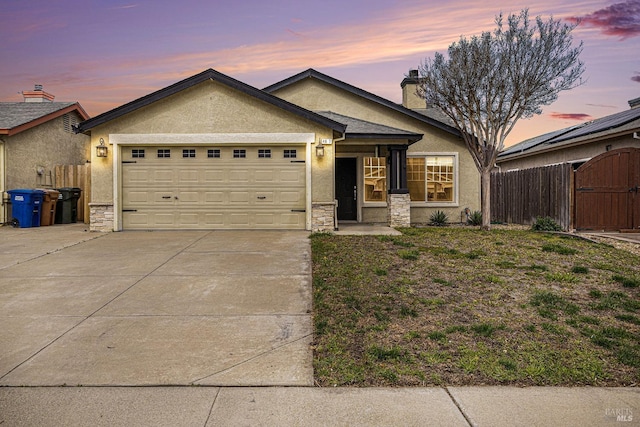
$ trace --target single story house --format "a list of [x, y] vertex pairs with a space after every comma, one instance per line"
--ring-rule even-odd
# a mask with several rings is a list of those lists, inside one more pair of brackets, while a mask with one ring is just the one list
[[524, 169], [561, 163], [572, 163], [575, 169], [591, 159], [603, 153], [621, 148], [634, 147], [640, 147], [640, 97], [629, 101], [630, 109], [597, 119], [535, 137], [516, 144], [505, 149], [498, 155], [496, 163], [501, 171]]
[[402, 82], [404, 103], [400, 105], [311, 69], [260, 90], [209, 68], [196, 75], [80, 123], [76, 131], [90, 135], [92, 147], [107, 146], [107, 156], [99, 157], [92, 151], [91, 229], [104, 231], [134, 229], [202, 229], [233, 228], [332, 230], [342, 221], [378, 223], [400, 226], [427, 222], [434, 210], [444, 210], [455, 222], [465, 208], [479, 209], [479, 176], [459, 134], [441, 115], [426, 106], [414, 93], [418, 75], [412, 74]]
[[25, 102], [0, 102], [0, 194], [2, 194], [2, 209], [0, 209], [0, 223], [5, 223], [10, 219], [8, 210], [9, 202], [7, 191], [12, 189], [23, 188], [50, 187], [54, 186], [53, 168], [58, 165], [73, 165], [84, 164], [90, 159], [89, 150], [89, 138], [82, 134], [76, 134], [73, 127], [89, 117], [78, 102], [54, 102], [54, 96], [44, 91], [40, 85], [36, 85], [35, 90], [22, 92]]
[[629, 101], [630, 109], [574, 126], [529, 139], [506, 149], [499, 154], [497, 160], [497, 169], [503, 173], [526, 171], [530, 169], [565, 164], [572, 165], [567, 169], [571, 174], [566, 181], [570, 187], [567, 192], [560, 192], [569, 195], [570, 200], [551, 200], [551, 204], [565, 205], [571, 220], [570, 227], [579, 230], [640, 230], [640, 110], [640, 97]]

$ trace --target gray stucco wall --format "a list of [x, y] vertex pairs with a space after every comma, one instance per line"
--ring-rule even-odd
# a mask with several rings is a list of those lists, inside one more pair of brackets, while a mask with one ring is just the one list
[[[76, 165], [85, 164], [90, 157], [89, 148], [89, 136], [65, 131], [62, 116], [42, 124], [9, 137], [5, 137], [5, 158], [6, 172], [5, 191], [17, 188], [31, 188], [53, 185], [53, 170], [56, 165]], [[38, 175], [38, 170], [43, 170], [42, 174]], [[79, 116], [77, 121], [83, 120]]]

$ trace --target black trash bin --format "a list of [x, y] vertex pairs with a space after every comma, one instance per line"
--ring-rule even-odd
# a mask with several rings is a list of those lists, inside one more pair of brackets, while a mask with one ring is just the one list
[[68, 224], [77, 222], [77, 203], [82, 191], [80, 188], [72, 187], [65, 187], [56, 189], [59, 193], [55, 214], [55, 224]]

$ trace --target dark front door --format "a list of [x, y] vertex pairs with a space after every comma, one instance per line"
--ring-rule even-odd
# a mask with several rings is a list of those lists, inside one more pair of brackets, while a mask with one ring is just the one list
[[336, 165], [335, 191], [338, 202], [338, 220], [357, 220], [357, 173], [356, 158], [336, 158]]
[[575, 173], [576, 199], [576, 228], [580, 230], [621, 230], [632, 229], [637, 230], [640, 226], [640, 149], [634, 148], [624, 148], [604, 153], [595, 157], [580, 167]]

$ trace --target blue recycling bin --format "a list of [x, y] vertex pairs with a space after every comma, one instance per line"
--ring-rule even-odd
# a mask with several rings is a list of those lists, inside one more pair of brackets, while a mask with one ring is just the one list
[[31, 189], [15, 189], [7, 191], [11, 198], [12, 210], [12, 218], [11, 223], [16, 227], [24, 228], [39, 227], [40, 223], [42, 203], [44, 195], [44, 191]]

